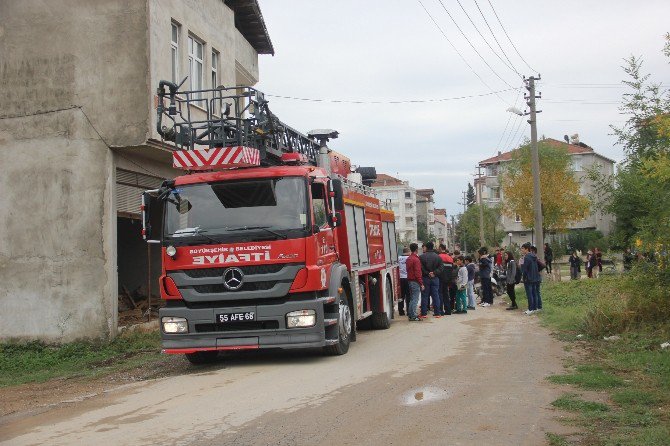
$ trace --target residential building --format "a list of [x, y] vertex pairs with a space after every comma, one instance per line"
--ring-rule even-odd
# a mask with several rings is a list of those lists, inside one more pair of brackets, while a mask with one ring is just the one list
[[389, 203], [395, 214], [396, 226], [396, 231], [401, 242], [415, 242], [417, 239], [417, 221], [416, 190], [407, 182], [386, 174], [377, 174], [377, 179], [371, 186], [376, 189], [380, 201]]
[[[0, 147], [4, 155], [0, 170], [1, 199], [0, 258], [0, 306], [0, 338], [35, 339], [58, 342], [84, 338], [110, 338], [117, 333], [117, 298], [122, 289], [148, 294], [161, 272], [160, 247], [146, 244], [141, 238], [139, 217], [140, 193], [182, 173], [171, 168], [172, 146], [162, 141], [156, 130], [155, 94], [160, 79], [179, 83], [187, 76], [185, 89], [257, 84], [259, 78], [258, 55], [275, 53], [257, 0], [149, 0], [117, 1], [52, 0], [47, 3], [29, 0], [0, 3], [0, 53], [3, 59], [0, 80], [4, 92], [0, 123]], [[151, 294], [159, 295], [155, 284]]]
[[416, 192], [417, 222], [419, 226], [426, 228], [427, 234], [430, 237], [435, 236], [435, 231], [434, 224], [435, 220], [434, 211], [434, 189], [418, 189]]
[[[566, 148], [571, 157], [574, 175], [580, 185], [580, 195], [589, 196], [594, 190], [594, 185], [587, 175], [587, 171], [596, 165], [603, 174], [612, 174], [614, 170], [614, 161], [594, 151], [594, 149], [583, 143], [579, 143], [578, 136], [574, 135], [570, 143], [548, 138], [543, 139], [542, 142], [553, 146]], [[500, 204], [504, 201], [504, 196], [500, 182], [500, 175], [506, 164], [512, 160], [513, 152], [509, 151], [479, 162], [479, 166], [483, 167], [486, 174], [475, 181], [475, 187], [477, 195], [477, 203], [481, 199], [485, 205], [492, 206]], [[609, 234], [613, 227], [614, 219], [612, 215], [603, 213], [593, 207], [585, 219], [572, 223], [568, 229], [594, 229], [600, 231], [604, 234]], [[528, 241], [532, 242], [532, 231], [527, 228], [518, 216], [512, 217], [503, 214], [502, 224], [506, 233], [513, 235], [505, 237], [505, 244], [510, 242], [520, 244]], [[551, 233], [546, 236], [551, 239]]]
[[451, 239], [449, 234], [449, 230], [450, 226], [447, 220], [446, 209], [434, 209], [434, 233], [435, 237], [439, 244], [445, 244], [448, 248], [451, 243]]

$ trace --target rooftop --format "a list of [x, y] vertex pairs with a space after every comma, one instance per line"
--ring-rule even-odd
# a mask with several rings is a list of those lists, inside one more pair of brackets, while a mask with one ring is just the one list
[[416, 192], [419, 195], [423, 196], [427, 198], [431, 198], [434, 193], [434, 189], [417, 189]]
[[224, 0], [225, 4], [233, 10], [235, 14], [235, 26], [245, 38], [259, 54], [269, 54], [274, 55], [274, 49], [257, 0]]
[[377, 174], [377, 177], [374, 183], [372, 183], [372, 187], [398, 186], [402, 186], [406, 184], [403, 181], [399, 179], [386, 174]]
[[[546, 138], [539, 141], [550, 146], [566, 148], [571, 155], [582, 154], [588, 154], [592, 153], [597, 155], [614, 163], [614, 161], [597, 153], [590, 147], [583, 143], [575, 144], [571, 144], [551, 138]], [[485, 165], [503, 162], [511, 160], [514, 152], [519, 149], [516, 149], [511, 151], [500, 153], [496, 156], [479, 162], [479, 165]]]

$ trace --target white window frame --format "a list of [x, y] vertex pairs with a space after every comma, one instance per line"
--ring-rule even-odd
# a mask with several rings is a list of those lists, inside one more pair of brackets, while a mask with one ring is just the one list
[[[220, 52], [213, 48], [212, 47], [211, 53], [210, 74], [211, 88], [214, 89], [220, 84], [219, 74], [218, 76], [219, 70]], [[211, 113], [217, 115], [219, 114], [219, 104], [220, 100], [213, 101]]]
[[171, 49], [170, 47], [171, 55], [171, 60], [172, 82], [179, 84], [179, 65], [180, 57], [179, 46], [181, 34], [181, 25], [173, 20], [171, 23]]
[[[192, 35], [188, 35], [188, 48], [189, 74], [189, 80], [190, 90], [200, 90], [204, 89], [203, 80], [204, 82], [204, 65], [205, 43]], [[196, 66], [200, 65], [200, 76], [196, 76]], [[196, 94], [192, 96], [195, 99], [199, 99], [203, 96], [200, 94]], [[200, 57], [198, 57], [197, 49], [200, 44]], [[195, 105], [202, 105], [197, 103]]]
[[514, 221], [517, 223], [521, 223], [521, 219], [519, 214], [517, 213], [515, 213], [515, 217]]

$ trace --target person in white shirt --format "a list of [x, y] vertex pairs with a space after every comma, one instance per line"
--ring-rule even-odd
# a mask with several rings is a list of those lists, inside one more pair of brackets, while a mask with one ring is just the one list
[[459, 255], [456, 259], [456, 264], [458, 267], [458, 275], [456, 283], [457, 288], [456, 303], [456, 314], [467, 314], [467, 293], [466, 291], [468, 283], [468, 272], [466, 267], [464, 264], [464, 257]]
[[407, 278], [407, 274], [406, 261], [410, 254], [410, 248], [404, 247], [402, 255], [398, 257], [400, 280], [401, 297], [398, 301], [398, 311], [400, 316], [405, 315], [405, 307], [408, 307], [410, 298], [409, 286]]

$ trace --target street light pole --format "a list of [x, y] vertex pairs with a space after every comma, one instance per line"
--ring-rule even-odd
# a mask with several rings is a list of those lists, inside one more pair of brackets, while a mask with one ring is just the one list
[[534, 229], [533, 229], [535, 246], [537, 246], [537, 255], [540, 260], [544, 260], [543, 241], [543, 222], [541, 196], [540, 181], [540, 174], [539, 153], [537, 137], [537, 115], [535, 99], [539, 97], [535, 93], [535, 80], [540, 80], [540, 77], [536, 78], [532, 76], [525, 80], [527, 89], [530, 93], [526, 97], [528, 106], [530, 107], [530, 118], [528, 121], [531, 127], [531, 168], [533, 184]]

